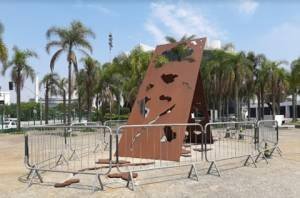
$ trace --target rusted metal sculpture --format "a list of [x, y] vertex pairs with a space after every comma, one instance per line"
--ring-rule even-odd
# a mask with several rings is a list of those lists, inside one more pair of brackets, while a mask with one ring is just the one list
[[[174, 123], [182, 123], [193, 122], [192, 113], [196, 111], [202, 113], [202, 119], [201, 124], [206, 124], [209, 120], [200, 71], [200, 66], [202, 55], [206, 40], [205, 38], [188, 41], [179, 43], [175, 43], [157, 46], [152, 58], [144, 79], [139, 89], [138, 94], [128, 121], [129, 125], [145, 124]], [[182, 153], [182, 149], [183, 143], [189, 134], [185, 134], [186, 129], [175, 130], [171, 127], [167, 125], [158, 130], [155, 128], [146, 130], [142, 127], [134, 130], [124, 129], [119, 145], [119, 156], [152, 159], [178, 161]], [[192, 142], [199, 142], [203, 141], [200, 134], [196, 139], [191, 139]], [[157, 149], [151, 149], [153, 144], [157, 145]]]

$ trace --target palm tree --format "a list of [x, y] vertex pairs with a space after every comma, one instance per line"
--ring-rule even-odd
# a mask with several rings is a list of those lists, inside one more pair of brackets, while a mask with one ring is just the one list
[[265, 95], [265, 91], [267, 83], [269, 80], [269, 69], [270, 61], [265, 58], [262, 58], [259, 67], [256, 72], [256, 83], [257, 81], [256, 87], [258, 99], [258, 106], [261, 108], [258, 108], [259, 112], [259, 120], [264, 118], [264, 113]]
[[289, 92], [289, 86], [290, 88], [289, 79], [289, 72], [288, 72], [283, 68], [279, 68], [277, 71], [277, 80], [275, 86], [275, 108], [276, 106], [275, 110], [276, 114], [280, 114], [280, 103], [285, 100]]
[[51, 72], [51, 73], [46, 74], [41, 81], [39, 87], [40, 85], [40, 89], [44, 84], [45, 90], [45, 124], [48, 124], [48, 118], [49, 100], [49, 94], [52, 95], [57, 95], [57, 85], [59, 78], [58, 74], [56, 73]]
[[63, 123], [66, 124], [66, 98], [67, 88], [68, 80], [65, 78], [61, 78], [63, 79], [59, 79], [56, 81], [58, 89], [57, 93], [62, 96], [63, 100]]
[[237, 54], [233, 54], [233, 55], [230, 62], [231, 62], [233, 74], [234, 74], [234, 94], [235, 106], [235, 110], [236, 118], [239, 119], [241, 118], [240, 107], [240, 98], [241, 98], [239, 94], [241, 86], [246, 84], [244, 83], [246, 83], [245, 79], [247, 75], [252, 75], [250, 74], [251, 70], [249, 68], [250, 62], [246, 57], [245, 53], [244, 52], [240, 52]]
[[196, 35], [191, 35], [189, 36], [185, 34], [185, 35], [180, 38], [182, 39], [176, 40], [174, 37], [168, 36], [165, 37], [166, 41], [168, 41], [170, 43], [184, 42], [195, 39]]
[[[210, 104], [210, 108], [215, 109], [219, 109], [218, 110], [220, 116], [225, 113], [224, 106], [228, 107], [229, 98], [232, 92], [231, 88], [233, 84], [234, 79], [234, 75], [232, 71], [232, 67], [230, 63], [231, 54], [228, 53], [223, 50], [206, 50], [203, 57], [203, 61], [201, 65], [202, 80], [205, 81], [204, 86], [206, 93], [207, 98]], [[212, 120], [215, 116], [213, 111]], [[228, 112], [227, 107], [226, 111]]]
[[262, 95], [264, 86], [264, 84], [266, 80], [264, 77], [266, 76], [265, 74], [267, 70], [264, 69], [267, 62], [267, 59], [265, 55], [263, 54], [256, 54], [258, 55], [253, 54], [253, 56], [250, 55], [250, 58], [248, 55], [248, 58], [253, 65], [253, 70], [252, 68], [253, 73], [254, 83], [254, 91], [256, 95], [257, 99], [257, 119], [260, 120], [263, 118], [264, 113], [264, 101], [263, 103], [264, 96]]
[[8, 51], [5, 44], [4, 43], [2, 39], [2, 35], [4, 31], [4, 28], [1, 22], [0, 25], [0, 62], [4, 63], [3, 64], [7, 61], [8, 55]]
[[290, 71], [289, 79], [290, 89], [292, 93], [292, 97], [293, 115], [293, 122], [296, 122], [297, 120], [297, 100], [297, 95], [299, 90], [300, 84], [300, 58], [299, 58], [295, 60], [291, 63], [291, 73]]
[[[90, 37], [95, 38], [94, 32], [90, 29], [84, 26], [81, 22], [77, 21], [73, 21], [70, 26], [65, 28], [59, 27], [52, 27], [47, 31], [46, 35], [49, 41], [46, 46], [46, 50], [49, 54], [51, 48], [59, 48], [54, 54], [50, 62], [50, 67], [53, 72], [55, 63], [59, 56], [63, 53], [67, 53], [68, 71], [68, 124], [72, 123], [71, 122], [71, 108], [72, 86], [72, 65], [76, 73], [78, 72], [77, 60], [75, 50], [76, 50], [86, 55], [89, 54], [84, 50], [88, 50], [92, 54], [92, 47], [87, 38]], [[57, 40], [51, 40], [52, 36], [56, 36]]]
[[82, 98], [84, 97], [85, 91], [85, 79], [84, 70], [82, 69], [77, 73], [76, 77], [76, 81], [75, 84], [76, 88], [76, 92], [78, 96], [77, 102], [78, 112], [77, 110], [78, 114], [79, 122], [81, 122], [82, 118], [82, 113], [83, 105]]
[[97, 81], [97, 67], [100, 67], [100, 63], [96, 60], [95, 60], [90, 57], [85, 57], [87, 58], [83, 58], [82, 61], [84, 64], [84, 68], [82, 71], [82, 76], [84, 80], [81, 85], [82, 86], [84, 87], [84, 94], [87, 107], [87, 120], [90, 121], [91, 121], [91, 113], [93, 98], [95, 94], [95, 90], [96, 86], [95, 82]]
[[32, 58], [37, 58], [37, 54], [36, 53], [32, 51], [27, 49], [25, 50], [21, 50], [17, 47], [13, 47], [14, 54], [13, 55], [12, 59], [5, 65], [4, 65], [2, 73], [3, 73], [3, 76], [7, 70], [7, 69], [11, 68], [11, 78], [13, 82], [14, 82], [16, 87], [17, 101], [17, 119], [18, 117], [17, 126], [18, 130], [20, 130], [20, 116], [21, 92], [22, 87], [23, 89], [24, 82], [28, 77], [33, 81], [35, 77], [35, 73], [33, 68], [29, 65], [28, 60], [29, 58], [34, 57]]
[[277, 111], [276, 110], [276, 90], [278, 90], [281, 83], [285, 83], [284, 79], [285, 77], [284, 70], [283, 72], [281, 68], [278, 67], [282, 64], [284, 64], [287, 62], [283, 61], [272, 61], [274, 62], [270, 62], [268, 71], [271, 78], [270, 79], [269, 84], [271, 92], [272, 109], [272, 115], [274, 120], [275, 118], [275, 114], [279, 112]]
[[262, 63], [267, 60], [266, 59], [265, 55], [261, 54], [257, 54], [257, 55], [253, 52], [248, 52], [247, 54], [247, 58], [249, 61], [249, 68], [252, 74], [247, 80], [247, 87], [245, 91], [246, 91], [248, 111], [248, 115], [250, 112], [250, 100], [255, 94], [257, 98], [257, 119], [260, 120], [261, 116], [261, 107], [260, 102], [261, 104], [260, 88], [259, 73]]

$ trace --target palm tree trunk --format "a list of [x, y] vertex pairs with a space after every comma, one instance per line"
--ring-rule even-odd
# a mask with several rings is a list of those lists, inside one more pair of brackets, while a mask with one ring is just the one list
[[297, 93], [295, 90], [292, 95], [292, 101], [293, 115], [293, 122], [296, 122], [297, 120], [297, 109], [296, 106], [297, 108], [296, 101], [297, 103], [296, 99], [297, 97]]
[[272, 82], [271, 80], [272, 84], [272, 117], [274, 121], [275, 117], [275, 93], [274, 86], [275, 88], [274, 83], [274, 81], [273, 83], [274, 79], [273, 74], [272, 76]]
[[239, 88], [237, 82], [235, 82], [234, 94], [235, 96], [235, 109], [236, 119], [239, 120], [239, 96], [238, 92]]
[[88, 110], [87, 115], [87, 121], [91, 121], [91, 102], [90, 93], [89, 89], [85, 90], [87, 91], [87, 112]]
[[48, 85], [46, 85], [45, 96], [45, 124], [48, 124], [48, 116], [49, 102], [49, 92]]
[[272, 117], [274, 121], [275, 117], [276, 111], [275, 109], [276, 105], [275, 98], [275, 97], [272, 93]]
[[20, 111], [21, 107], [21, 96], [20, 83], [18, 83], [20, 82], [16, 83], [16, 87], [17, 101], [17, 130], [20, 131], [21, 127], [21, 109]]
[[71, 88], [72, 84], [72, 74], [71, 61], [69, 61], [68, 72], [68, 125], [72, 124], [71, 123], [71, 109], [72, 111], [71, 104], [71, 98], [72, 92]]
[[250, 102], [250, 97], [248, 97], [247, 101], [248, 115], [248, 121], [250, 121], [250, 115], [251, 111]]
[[261, 118], [263, 121], [264, 117], [264, 88], [262, 84], [261, 87], [261, 95], [260, 93], [261, 97]]
[[64, 121], [64, 126], [66, 123], [66, 93], [67, 92], [63, 91], [63, 107]]
[[260, 112], [261, 108], [261, 104], [260, 101], [261, 103], [260, 94], [259, 92], [256, 93], [257, 97], [257, 107], [256, 112], [258, 121], [259, 120], [261, 120], [261, 116]]
[[81, 97], [79, 93], [78, 95], [78, 115], [79, 121], [80, 123], [82, 119], [81, 106]]
[[227, 97], [226, 100], [226, 116], [229, 117], [229, 97]]
[[219, 121], [222, 116], [221, 114], [222, 112], [222, 104], [221, 97], [219, 97], [219, 99], [218, 104], [219, 102], [218, 106], [219, 105], [218, 109], [218, 113]]

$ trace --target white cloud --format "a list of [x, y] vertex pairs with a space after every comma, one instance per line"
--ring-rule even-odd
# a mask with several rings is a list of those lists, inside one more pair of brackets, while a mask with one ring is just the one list
[[208, 37], [214, 39], [222, 37], [223, 33], [210, 21], [198, 10], [186, 3], [181, 3], [176, 4], [158, 3], [152, 3], [150, 15], [148, 19], [145, 24], [145, 29], [151, 33], [154, 37], [156, 42], [160, 43], [164, 41], [164, 36], [169, 35], [174, 36], [178, 38], [183, 36], [185, 34], [189, 35], [194, 34], [198, 36], [203, 36]]
[[259, 3], [253, 0], [240, 0], [239, 8], [239, 12], [244, 14], [249, 15], [254, 14], [254, 13], [258, 7], [259, 5]]

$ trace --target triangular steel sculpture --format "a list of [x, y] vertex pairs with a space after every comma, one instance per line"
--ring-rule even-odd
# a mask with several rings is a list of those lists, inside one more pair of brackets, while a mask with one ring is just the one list
[[[165, 54], [173, 48], [182, 43], [174, 43], [157, 46], [155, 50], [142, 83], [139, 88], [138, 94], [127, 123], [129, 125], [156, 124], [167, 124], [163, 127], [152, 127], [126, 128], [122, 129], [122, 135], [119, 144], [119, 148], [118, 152], [120, 157], [129, 157], [149, 159], [156, 159], [174, 161], [179, 161], [181, 155], [183, 143], [187, 138], [185, 133], [188, 127], [172, 127], [172, 123], [185, 123], [192, 122], [191, 113], [196, 110], [202, 114], [202, 119], [201, 124], [204, 126], [209, 120], [208, 110], [205, 98], [200, 71], [200, 66], [206, 38], [202, 38], [184, 42], [184, 44], [191, 52], [187, 59], [172, 61], [168, 62], [157, 68], [157, 58], [163, 54]], [[191, 137], [191, 141], [201, 143], [202, 141], [201, 135], [196, 139]], [[168, 140], [164, 142], [160, 141], [166, 132], [172, 135], [165, 137]], [[206, 139], [210, 139], [210, 133]]]

